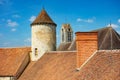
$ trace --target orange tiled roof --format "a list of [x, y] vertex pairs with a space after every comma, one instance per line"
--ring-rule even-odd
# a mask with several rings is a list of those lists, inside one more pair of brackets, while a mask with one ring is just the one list
[[36, 62], [31, 62], [28, 66], [24, 73], [23, 73], [19, 79], [20, 80], [73, 80], [74, 75], [76, 74], [73, 74], [77, 71], [75, 70], [76, 66], [76, 53], [74, 52], [57, 52], [59, 51], [52, 53], [45, 53], [41, 59], [40, 59]]
[[56, 26], [56, 25], [53, 21], [49, 16], [45, 10], [43, 9], [41, 12], [33, 22], [31, 25], [40, 24], [52, 24]]
[[0, 76], [17, 76], [15, 77], [19, 76], [22, 71], [23, 69], [24, 71], [25, 66], [28, 64], [29, 60], [28, 52], [30, 51], [30, 48], [26, 47], [27, 48], [0, 48]]
[[104, 52], [106, 51], [97, 52], [83, 67], [80, 71], [77, 71], [76, 68], [76, 52], [63, 52], [45, 53], [43, 56], [39, 61], [35, 62], [31, 62], [27, 68], [24, 72], [19, 79], [20, 80], [52, 80], [99, 80], [116, 80], [120, 79], [120, 71], [119, 73], [120, 65], [120, 50], [118, 51], [112, 51]]
[[120, 50], [115, 50], [111, 51], [113, 50], [110, 50], [106, 51], [101, 51], [96, 53], [83, 67], [84, 68], [81, 68], [79, 75], [77, 80], [119, 80], [120, 78]]

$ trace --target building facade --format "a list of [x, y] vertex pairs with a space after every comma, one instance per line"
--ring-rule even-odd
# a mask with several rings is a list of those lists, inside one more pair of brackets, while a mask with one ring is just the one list
[[63, 24], [61, 30], [61, 43], [72, 42], [73, 40], [73, 31], [70, 25], [71, 24]]

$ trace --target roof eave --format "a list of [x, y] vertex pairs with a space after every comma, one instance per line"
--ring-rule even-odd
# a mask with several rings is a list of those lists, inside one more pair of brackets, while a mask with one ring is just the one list
[[32, 28], [33, 25], [40, 25], [47, 24], [54, 25], [56, 28], [57, 24], [53, 23], [43, 22], [39, 22], [41, 23], [34, 23], [30, 24]]

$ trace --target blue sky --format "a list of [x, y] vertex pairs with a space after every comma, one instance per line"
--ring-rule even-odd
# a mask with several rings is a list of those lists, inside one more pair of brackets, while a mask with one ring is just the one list
[[45, 10], [47, 11], [49, 15], [57, 25], [57, 46], [60, 42], [60, 29], [62, 24], [65, 23], [70, 23], [74, 31], [74, 33], [77, 31], [88, 31], [100, 28], [106, 27], [110, 22], [111, 20], [113, 28], [118, 32], [120, 33], [120, 0], [0, 0], [0, 47], [15, 47], [30, 46], [31, 40], [31, 26], [30, 28], [31, 21], [35, 20], [34, 19], [40, 12], [44, 5]]

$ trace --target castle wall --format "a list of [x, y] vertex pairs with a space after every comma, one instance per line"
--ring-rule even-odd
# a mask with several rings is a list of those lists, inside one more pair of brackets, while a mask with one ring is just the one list
[[[30, 28], [32, 28], [32, 47], [31, 60], [34, 61], [38, 60], [45, 52], [50, 51], [55, 51], [56, 49], [56, 27], [54, 25], [46, 24], [40, 24], [38, 25], [34, 25]], [[37, 51], [34, 50], [37, 48]]]

